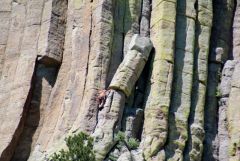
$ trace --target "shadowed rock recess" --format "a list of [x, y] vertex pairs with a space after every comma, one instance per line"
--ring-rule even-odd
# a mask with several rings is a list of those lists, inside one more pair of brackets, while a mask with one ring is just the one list
[[[64, 138], [82, 131], [94, 137], [93, 148], [97, 161], [236, 161], [240, 161], [240, 0], [0, 0], [0, 161], [44, 161], [52, 154], [65, 147]], [[125, 140], [136, 138], [139, 142], [139, 146], [131, 149], [127, 144], [119, 145], [116, 139], [119, 133], [125, 134]]]

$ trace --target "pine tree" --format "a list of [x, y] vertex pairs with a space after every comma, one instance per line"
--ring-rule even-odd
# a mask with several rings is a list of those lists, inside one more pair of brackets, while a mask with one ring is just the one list
[[69, 136], [69, 137], [65, 139], [68, 150], [60, 150], [59, 153], [54, 153], [52, 157], [50, 157], [49, 161], [95, 161], [95, 156], [92, 150], [93, 148], [93, 138], [82, 132], [81, 132], [78, 134], [73, 136]]

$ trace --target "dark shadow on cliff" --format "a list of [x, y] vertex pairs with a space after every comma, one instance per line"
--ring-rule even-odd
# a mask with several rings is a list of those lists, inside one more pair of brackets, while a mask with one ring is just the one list
[[[32, 150], [32, 147], [34, 147], [35, 142], [38, 137], [42, 125], [44, 116], [43, 115], [46, 109], [42, 109], [46, 107], [48, 98], [49, 98], [50, 92], [55, 83], [56, 78], [57, 74], [57, 68], [51, 67], [45, 67], [45, 66], [41, 64], [37, 64], [37, 66], [34, 78], [33, 91], [33, 96], [29, 107], [27, 107], [27, 116], [24, 124], [23, 131], [20, 137], [19, 142], [16, 149], [12, 159], [12, 161], [24, 161], [28, 160], [29, 155]], [[48, 96], [47, 93], [42, 93], [45, 92], [49, 92]], [[41, 120], [40, 116], [43, 117]], [[44, 98], [44, 100], [41, 99]]]
[[[205, 138], [203, 144], [204, 150], [203, 148], [203, 153], [202, 160], [205, 161], [212, 160], [216, 160], [219, 154], [218, 149], [219, 151], [218, 142], [218, 112], [218, 107], [219, 109], [217, 94], [217, 89], [220, 82], [221, 72], [224, 63], [229, 59], [233, 59], [232, 51], [233, 45], [233, 37], [232, 33], [233, 19], [235, 11], [235, 5], [231, 9], [229, 5], [231, 3], [226, 0], [213, 0], [213, 23], [209, 56], [209, 61], [208, 63], [209, 67], [208, 72], [207, 91], [205, 107], [204, 114], [204, 122]], [[221, 62], [217, 61], [216, 48], [219, 47], [224, 48], [224, 52], [221, 58]], [[228, 21], [223, 21], [223, 19], [228, 19]], [[234, 0], [234, 1], [236, 5], [236, 1]], [[233, 12], [230, 10], [233, 9]]]

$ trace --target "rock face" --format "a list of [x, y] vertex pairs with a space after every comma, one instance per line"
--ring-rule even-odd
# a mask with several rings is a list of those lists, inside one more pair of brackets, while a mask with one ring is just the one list
[[[0, 0], [0, 137], [0, 161], [35, 161], [46, 160], [53, 153], [64, 147], [64, 137], [83, 131], [91, 135], [94, 139], [94, 150], [97, 161], [112, 161], [112, 154], [118, 161], [179, 161], [240, 161], [240, 55], [240, 0], [235, 0]], [[119, 131], [123, 131], [127, 139], [136, 138], [141, 145], [134, 150], [126, 146], [121, 148], [117, 147], [115, 138]]]
[[[147, 61], [152, 47], [152, 43], [149, 38], [141, 37], [137, 34], [133, 36], [133, 37], [130, 43], [128, 52], [125, 56], [123, 62], [119, 66], [108, 88], [109, 90], [107, 93], [106, 101], [102, 109], [98, 112], [97, 117], [98, 119], [93, 136], [95, 139], [94, 146], [94, 150], [96, 154], [96, 160], [100, 161], [104, 159], [109, 151], [113, 148], [114, 142], [114, 133], [116, 134], [121, 128], [121, 123], [125, 102], [125, 98], [129, 96]], [[126, 153], [120, 156], [119, 160], [123, 160], [128, 158]]]

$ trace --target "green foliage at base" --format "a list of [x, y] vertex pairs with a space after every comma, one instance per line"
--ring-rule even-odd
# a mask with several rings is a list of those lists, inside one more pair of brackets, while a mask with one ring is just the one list
[[119, 142], [123, 142], [125, 139], [125, 133], [121, 131], [119, 131], [116, 136], [115, 139], [115, 140]]
[[132, 138], [126, 139], [125, 134], [124, 132], [120, 131], [119, 131], [116, 136], [115, 139], [118, 143], [117, 147], [118, 146], [126, 145], [127, 146], [129, 150], [134, 150], [138, 148], [140, 143], [139, 142], [136, 138]]
[[219, 88], [217, 88], [216, 93], [216, 97], [218, 97], [218, 98], [222, 96], [221, 92]]
[[109, 155], [109, 158], [108, 159], [112, 161], [117, 161], [118, 158], [117, 157], [113, 155]]
[[127, 143], [130, 149], [133, 150], [137, 149], [138, 148], [140, 143], [139, 142], [136, 138], [129, 138], [128, 142]]
[[95, 156], [92, 150], [93, 148], [93, 138], [82, 132], [79, 133], [79, 134], [72, 136], [69, 137], [65, 139], [68, 150], [66, 150], [66, 151], [62, 149], [59, 153], [55, 153], [47, 160], [52, 161], [95, 161]]

